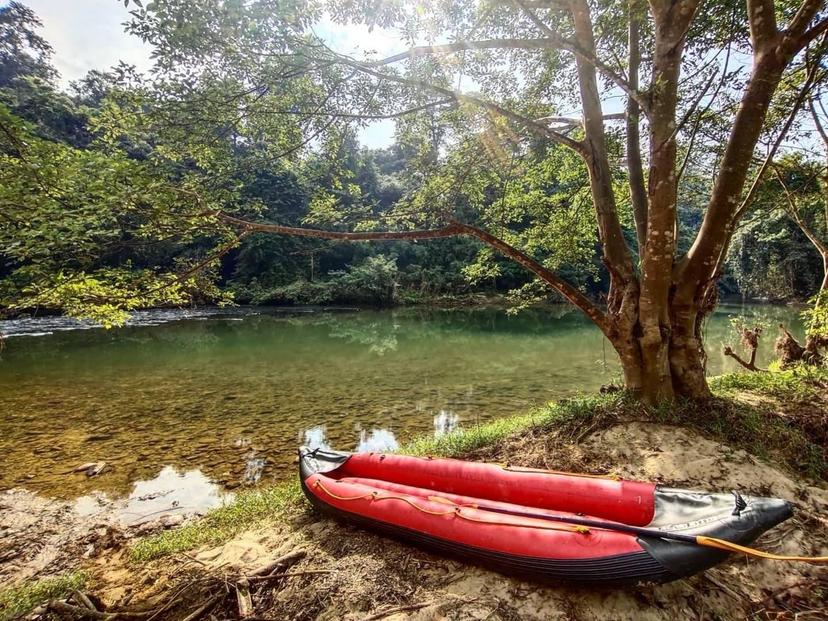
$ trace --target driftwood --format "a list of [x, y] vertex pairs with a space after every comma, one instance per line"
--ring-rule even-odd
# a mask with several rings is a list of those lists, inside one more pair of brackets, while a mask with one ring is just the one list
[[755, 364], [759, 340], [762, 332], [762, 328], [758, 326], [751, 329], [743, 328], [739, 329], [741, 344], [749, 353], [749, 360], [745, 360], [729, 346], [723, 347], [723, 353], [737, 361], [743, 367], [751, 371], [762, 371]]
[[816, 336], [807, 336], [804, 348], [781, 323], [779, 326], [780, 334], [775, 343], [775, 350], [780, 359], [780, 363], [783, 369], [799, 362], [802, 362], [812, 365], [818, 365], [822, 363], [824, 358], [820, 352], [821, 348], [828, 347], [828, 338]]
[[250, 589], [250, 584], [246, 577], [243, 577], [237, 581], [235, 587], [238, 605], [238, 613], [240, 618], [244, 619], [253, 616], [254, 610]]
[[306, 551], [299, 549], [276, 559], [268, 564], [257, 569], [248, 575], [248, 577], [263, 576], [267, 575], [278, 569], [285, 570], [306, 556]]
[[274, 573], [263, 576], [255, 576], [251, 575], [245, 577], [249, 583], [265, 582], [278, 579], [309, 575], [317, 575], [334, 573], [334, 570], [306, 570], [306, 571]]
[[95, 609], [93, 605], [91, 609], [85, 606], [76, 606], [60, 600], [54, 600], [48, 603], [47, 609], [61, 617], [68, 617], [74, 619], [91, 619], [103, 621], [113, 621], [123, 619], [146, 619], [155, 613], [154, 611], [144, 612], [131, 612], [121, 611], [105, 612]]
[[362, 621], [375, 621], [399, 612], [405, 612], [417, 610], [424, 608], [433, 604], [433, 602], [425, 602], [391, 608], [381, 611], [364, 618]]
[[199, 619], [217, 604], [222, 599], [223, 595], [217, 595], [210, 599], [203, 605], [185, 617], [182, 621], [196, 621]]

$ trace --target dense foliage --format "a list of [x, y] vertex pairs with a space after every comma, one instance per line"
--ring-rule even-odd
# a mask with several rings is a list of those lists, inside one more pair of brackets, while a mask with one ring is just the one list
[[[412, 39], [476, 30], [476, 37], [527, 36], [509, 21], [510, 9], [494, 3], [488, 13], [466, 5], [452, 9], [438, 2], [429, 18], [391, 2], [379, 8], [362, 3], [250, 2], [164, 0], [145, 4], [133, 2], [128, 30], [153, 46], [156, 65], [151, 76], [142, 76], [126, 65], [91, 73], [63, 92], [36, 14], [17, 1], [0, 10], [0, 305], [5, 313], [60, 311], [112, 325], [136, 307], [214, 302], [386, 305], [478, 291], [508, 292], [514, 308], [557, 295], [477, 239], [466, 237], [360, 244], [267, 234], [228, 225], [226, 217], [337, 231], [408, 230], [460, 221], [490, 232], [594, 300], [605, 301], [611, 280], [596, 224], [594, 181], [575, 148], [585, 136], [579, 120], [559, 115], [576, 101], [573, 85], [578, 70], [555, 44], [539, 54], [525, 43], [472, 48], [451, 60], [428, 53], [411, 53], [406, 72], [385, 68], [388, 59], [361, 66], [332, 51], [311, 27], [325, 17], [339, 23], [398, 28]], [[726, 294], [780, 300], [809, 298], [819, 288], [823, 273], [814, 236], [825, 239], [824, 162], [808, 154], [778, 158], [772, 175], [766, 175], [731, 245], [720, 286]], [[713, 92], [720, 97], [682, 111], [676, 251], [686, 253], [703, 219], [729, 116], [744, 81], [744, 67], [729, 65], [730, 54], [750, 50], [747, 27], [725, 28], [741, 22], [743, 7], [720, 3], [693, 24], [686, 53], [690, 73], [680, 90]], [[617, 127], [607, 114], [606, 156], [613, 164], [608, 182], [626, 245], [642, 252], [628, 175], [623, 165], [629, 147]], [[607, 52], [625, 41], [626, 18], [607, 5], [596, 3], [597, 51]], [[380, 117], [396, 120], [395, 144], [385, 149], [365, 149], [356, 139], [358, 128]], [[782, 121], [804, 79], [806, 64], [795, 65], [771, 111], [771, 121]], [[459, 74], [489, 97], [459, 95], [449, 88]], [[520, 136], [513, 127], [530, 117], [548, 123], [547, 130]], [[612, 97], [614, 73], [604, 66], [601, 96]], [[560, 32], [569, 33], [567, 18], [550, 13], [549, 20]], [[655, 35], [642, 24], [641, 45], [651, 45]], [[769, 145], [775, 136], [771, 122], [763, 138]], [[645, 54], [642, 71], [653, 70]]]

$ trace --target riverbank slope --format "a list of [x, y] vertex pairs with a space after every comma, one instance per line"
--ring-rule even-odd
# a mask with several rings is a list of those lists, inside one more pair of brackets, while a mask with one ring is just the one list
[[[189, 524], [159, 534], [127, 540], [118, 532], [102, 533], [64, 565], [63, 583], [34, 582], [0, 596], [6, 612], [23, 609], [79, 584], [73, 569], [82, 571], [91, 603], [100, 610], [161, 611], [157, 618], [183, 619], [209, 604], [202, 617], [232, 618], [238, 614], [238, 580], [283, 557], [278, 580], [247, 580], [257, 616], [275, 619], [433, 619], [578, 619], [771, 618], [771, 614], [808, 614], [799, 618], [823, 618], [828, 586], [828, 569], [808, 565], [734, 559], [699, 576], [668, 585], [604, 591], [531, 584], [441, 558], [322, 518], [310, 511], [294, 484], [242, 495], [236, 503]], [[725, 376], [712, 382], [718, 397], [703, 407], [680, 407], [646, 412], [620, 393], [568, 400], [526, 414], [409, 445], [407, 452], [511, 463], [515, 465], [612, 474], [692, 488], [727, 491], [733, 489], [786, 498], [796, 503], [797, 517], [766, 535], [757, 546], [777, 553], [815, 555], [828, 553], [827, 449], [828, 373], [796, 372]]]

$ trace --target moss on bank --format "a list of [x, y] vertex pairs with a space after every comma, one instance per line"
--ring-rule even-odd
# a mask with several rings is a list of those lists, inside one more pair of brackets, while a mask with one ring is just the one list
[[86, 581], [85, 574], [74, 572], [60, 576], [33, 581], [27, 581], [0, 591], [0, 621], [7, 621], [18, 617], [27, 614], [39, 605], [50, 600], [62, 597], [72, 592], [83, 588]]
[[[436, 437], [422, 437], [404, 446], [399, 451], [407, 454], [461, 457], [481, 448], [494, 445], [516, 435], [531, 432], [554, 432], [559, 439], [576, 442], [595, 430], [623, 421], [642, 420], [680, 425], [695, 429], [719, 441], [745, 450], [765, 460], [778, 463], [799, 474], [812, 478], [828, 477], [828, 458], [823, 447], [798, 426], [795, 417], [781, 416], [770, 407], [749, 404], [733, 398], [740, 393], [750, 392], [788, 402], [801, 401], [815, 396], [818, 389], [828, 387], [828, 370], [795, 370], [773, 373], [746, 373], [723, 376], [710, 380], [715, 397], [703, 403], [678, 403], [651, 411], [622, 392], [578, 397], [536, 408], [528, 413], [496, 420]], [[236, 533], [266, 521], [278, 520], [304, 505], [298, 482], [293, 481], [269, 488], [240, 494], [233, 503], [215, 510], [193, 523], [140, 540], [130, 548], [130, 558], [138, 563], [208, 544], [217, 544], [230, 538]]]

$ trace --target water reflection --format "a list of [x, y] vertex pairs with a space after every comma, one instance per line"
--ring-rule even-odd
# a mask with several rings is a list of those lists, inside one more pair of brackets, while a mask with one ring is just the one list
[[355, 343], [368, 346], [370, 352], [381, 356], [389, 352], [397, 351], [398, 345], [397, 333], [400, 327], [396, 322], [378, 322], [362, 323], [352, 322], [348, 324], [341, 323], [335, 317], [329, 316], [319, 320], [330, 325], [329, 335], [334, 338], [343, 339], [350, 343]]
[[222, 487], [208, 478], [198, 469], [182, 472], [172, 466], [164, 466], [155, 478], [136, 481], [127, 497], [114, 502], [105, 494], [97, 492], [78, 497], [74, 503], [74, 512], [86, 517], [98, 515], [113, 510], [125, 525], [137, 525], [156, 520], [165, 515], [176, 515], [185, 516], [203, 513], [232, 499], [233, 493], [223, 491]]
[[222, 491], [221, 487], [208, 478], [198, 469], [182, 472], [171, 466], [165, 466], [154, 479], [137, 481], [127, 499], [126, 505], [121, 511], [122, 518], [128, 523], [135, 524], [154, 519], [165, 513], [193, 514], [202, 512], [220, 505], [232, 496]]
[[433, 420], [434, 430], [434, 436], [439, 437], [448, 433], [456, 429], [459, 425], [460, 419], [459, 415], [451, 411], [441, 410], [438, 414], [434, 416]]
[[304, 440], [303, 445], [311, 449], [332, 450], [326, 439], [326, 427], [321, 425], [305, 430], [304, 435]]
[[[461, 420], [476, 424], [574, 394], [594, 391], [619, 376], [617, 358], [599, 331], [585, 319], [563, 307], [510, 317], [498, 310], [428, 311], [419, 309], [342, 314], [263, 311], [239, 321], [227, 321], [231, 312], [197, 317], [188, 312], [171, 311], [137, 315], [138, 325], [116, 330], [76, 330], [63, 317], [0, 323], [0, 331], [20, 335], [8, 341], [0, 361], [0, 489], [21, 486], [50, 495], [73, 499], [99, 490], [114, 498], [130, 498], [136, 481], [154, 481], [163, 466], [174, 467], [173, 479], [197, 471], [205, 479], [233, 488], [246, 482], [284, 480], [295, 475], [296, 443], [327, 449], [388, 450], [424, 434], [440, 436], [456, 428]], [[798, 336], [803, 332], [795, 310], [786, 308], [722, 307], [705, 325], [710, 374], [736, 370], [736, 362], [719, 354], [722, 343], [735, 339], [728, 315], [745, 315], [791, 326]], [[106, 461], [112, 467], [94, 479], [79, 473], [65, 474], [82, 463]], [[771, 332], [761, 341], [757, 364], [764, 366], [773, 358]], [[91, 496], [83, 510], [96, 511], [99, 503]], [[22, 336], [54, 330], [52, 336]]]
[[377, 452], [392, 451], [399, 448], [399, 444], [393, 432], [385, 429], [373, 429], [369, 432], [361, 429], [359, 441], [356, 448], [356, 452]]
[[267, 462], [266, 458], [262, 457], [250, 456], [247, 460], [245, 470], [243, 477], [243, 482], [247, 484], [255, 484], [260, 480], [265, 468]]
[[[189, 320], [201, 320], [223, 318], [230, 320], [241, 320], [240, 313], [249, 316], [259, 312], [237, 307], [228, 307], [222, 308], [204, 307], [196, 309], [160, 309], [132, 312], [125, 326], [154, 326], [176, 321]], [[2, 321], [2, 331], [5, 337], [26, 336], [43, 336], [50, 335], [56, 332], [82, 330], [101, 328], [101, 325], [87, 320], [79, 320], [57, 315], [58, 316], [24, 317]]]

